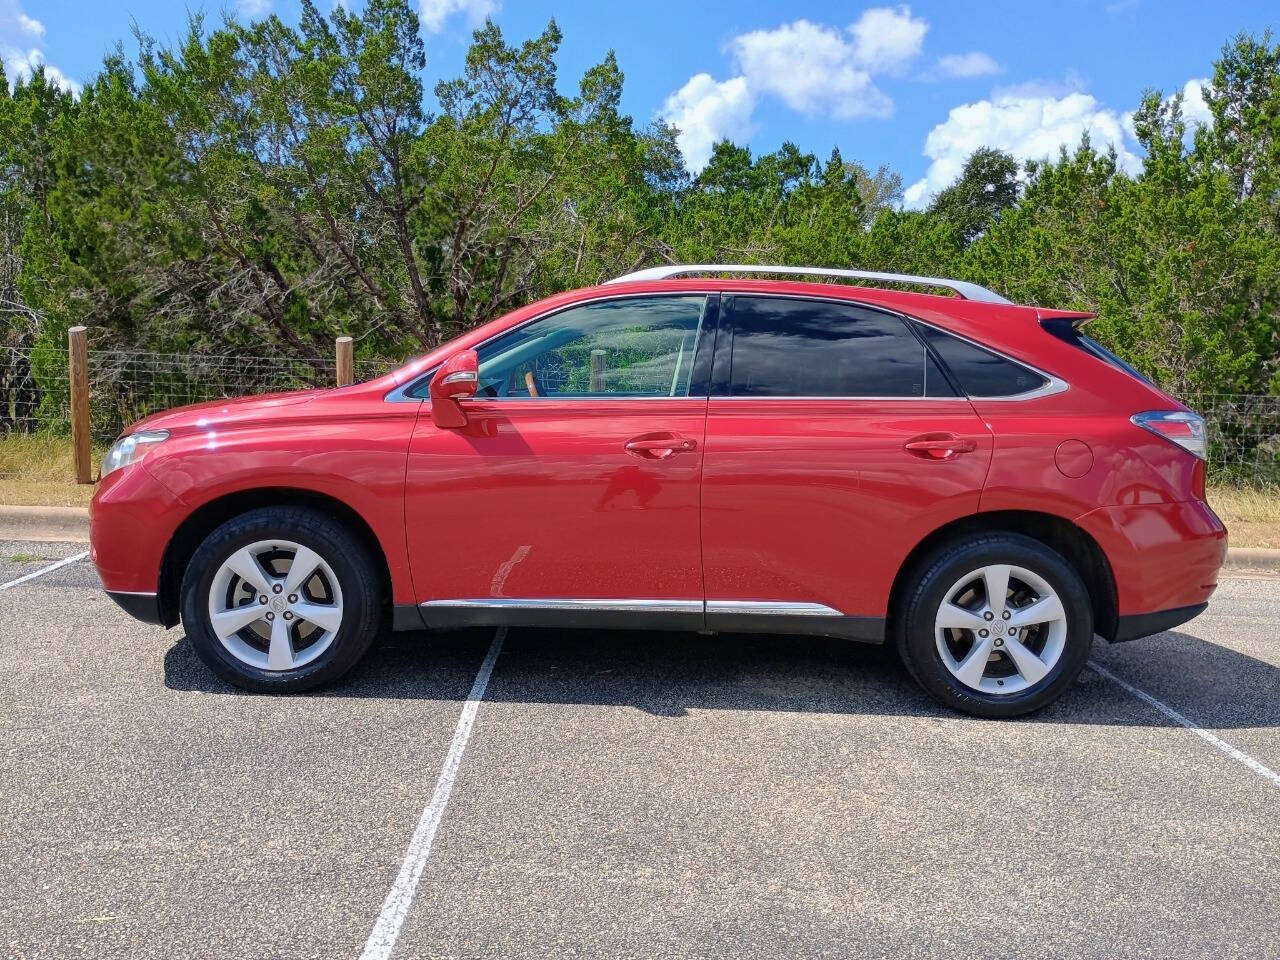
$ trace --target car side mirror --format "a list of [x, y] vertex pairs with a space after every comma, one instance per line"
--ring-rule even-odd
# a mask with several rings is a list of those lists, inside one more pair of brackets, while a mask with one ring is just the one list
[[457, 429], [467, 425], [467, 416], [458, 400], [474, 396], [478, 388], [478, 358], [475, 350], [469, 349], [453, 355], [440, 367], [430, 384], [431, 413], [434, 424], [442, 428]]

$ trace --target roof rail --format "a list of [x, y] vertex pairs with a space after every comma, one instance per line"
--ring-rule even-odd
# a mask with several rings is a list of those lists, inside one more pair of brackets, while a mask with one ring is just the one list
[[669, 265], [643, 269], [617, 277], [606, 282], [612, 284], [628, 282], [661, 280], [680, 275], [704, 273], [778, 274], [783, 275], [837, 277], [912, 284], [950, 289], [965, 299], [981, 302], [1007, 304], [1012, 302], [987, 288], [974, 283], [944, 278], [849, 269], [771, 265], [705, 265]]

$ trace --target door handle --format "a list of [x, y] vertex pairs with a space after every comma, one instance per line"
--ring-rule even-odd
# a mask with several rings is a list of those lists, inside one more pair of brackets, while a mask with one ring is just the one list
[[688, 452], [696, 449], [697, 441], [674, 434], [656, 436], [650, 435], [633, 438], [624, 445], [626, 451], [644, 459], [667, 459], [680, 452]]
[[924, 435], [914, 438], [904, 444], [904, 449], [915, 456], [928, 460], [950, 460], [963, 453], [974, 452], [977, 448], [977, 442], [971, 439], [959, 437], [953, 434], [945, 433]]

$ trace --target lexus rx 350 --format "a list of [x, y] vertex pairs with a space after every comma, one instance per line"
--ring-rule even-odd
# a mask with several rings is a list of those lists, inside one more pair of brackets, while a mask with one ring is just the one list
[[[108, 453], [92, 507], [92, 555], [108, 593], [139, 620], [184, 628], [196, 652], [219, 677], [254, 691], [297, 691], [333, 681], [358, 662], [380, 630], [519, 625], [809, 634], [894, 645], [913, 677], [945, 705], [984, 716], [1020, 715], [1057, 699], [1080, 672], [1095, 637], [1129, 641], [1183, 623], [1206, 607], [1226, 551], [1226, 530], [1205, 501], [1205, 434], [1202, 420], [1080, 332], [1090, 315], [1011, 304], [985, 288], [957, 281], [847, 271], [715, 266], [657, 268], [534, 303], [477, 328], [382, 378], [354, 386], [214, 402], [153, 415], [134, 425]], [[951, 288], [953, 296], [784, 278], [790, 274]]]

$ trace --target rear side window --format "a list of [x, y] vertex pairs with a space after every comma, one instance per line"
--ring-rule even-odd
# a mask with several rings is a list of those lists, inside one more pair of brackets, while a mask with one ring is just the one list
[[1116, 368], [1130, 375], [1149, 386], [1160, 389], [1155, 383], [1141, 373], [1134, 367], [1090, 337], [1079, 334], [1078, 339], [1081, 345], [1089, 352]]
[[1143, 383], [1157, 390], [1162, 388], [1134, 367], [1098, 342], [1085, 335], [1069, 320], [1062, 318], [1053, 318], [1042, 322], [1042, 326], [1055, 337], [1088, 353], [1116, 369], [1128, 374]]
[[815, 300], [735, 296], [732, 308], [733, 341], [729, 393], [735, 396], [855, 397], [915, 397], [955, 395], [947, 381], [920, 342], [899, 317], [862, 307]]
[[1026, 367], [1000, 356], [993, 352], [924, 324], [916, 324], [918, 328], [952, 374], [963, 391], [970, 397], [1001, 397], [1016, 396], [1041, 388], [1049, 382], [1045, 377]]

